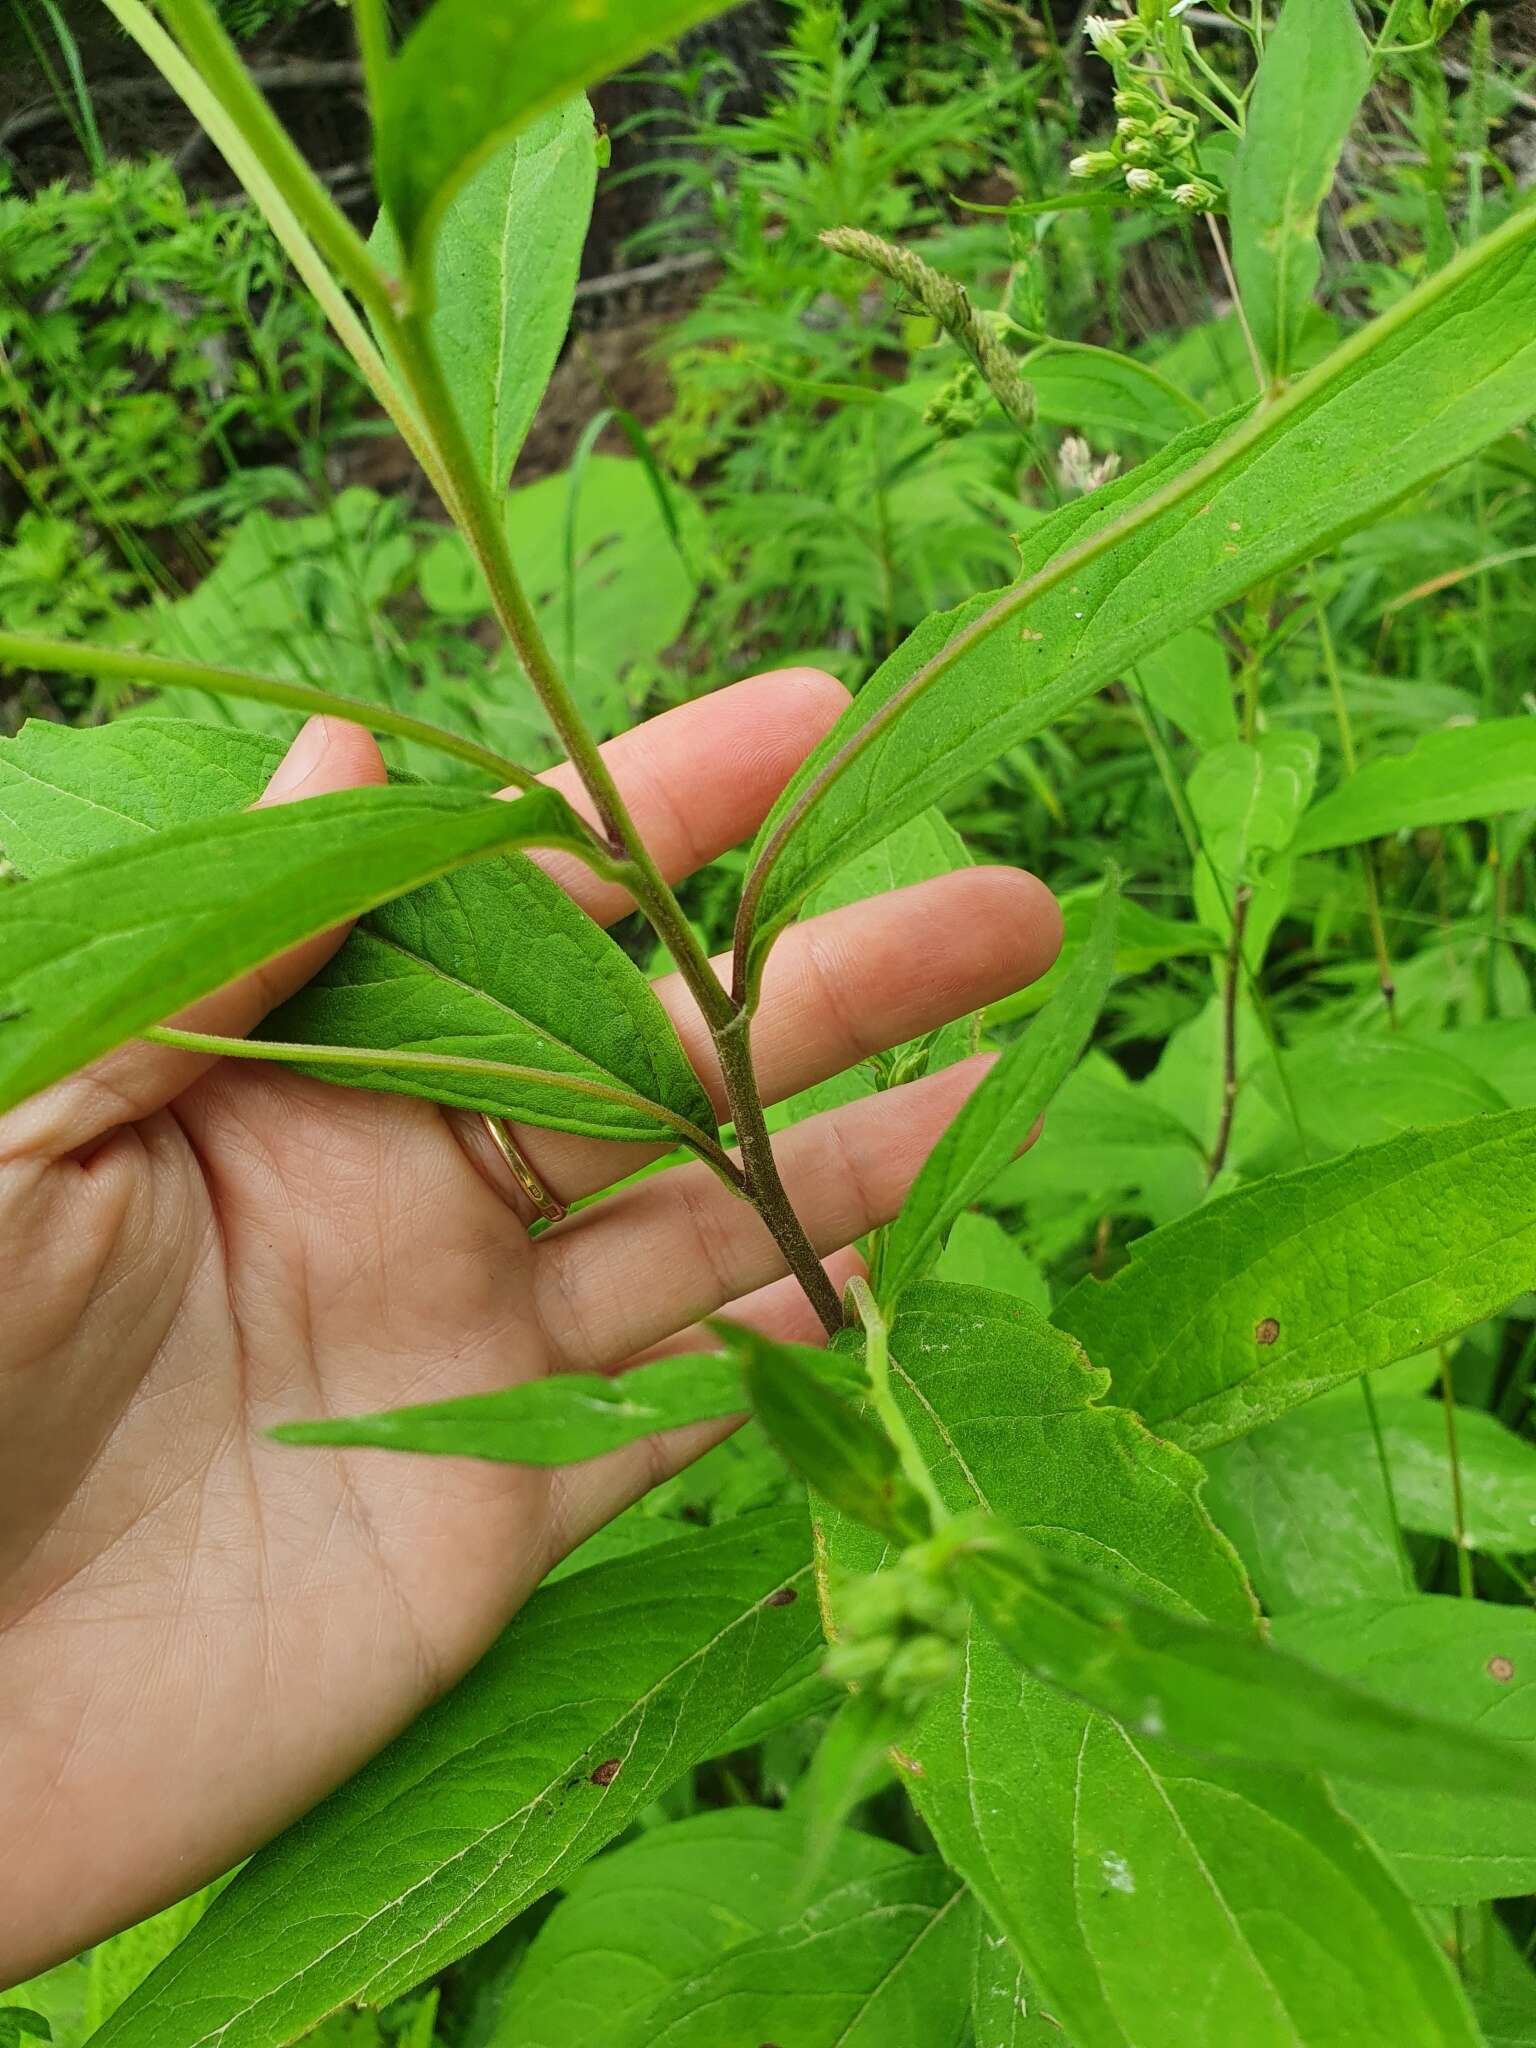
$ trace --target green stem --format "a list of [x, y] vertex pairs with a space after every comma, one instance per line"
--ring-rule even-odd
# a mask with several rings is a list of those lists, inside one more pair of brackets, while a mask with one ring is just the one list
[[208, 0], [163, 0], [163, 10], [180, 44], [238, 129], [321, 254], [376, 321], [393, 310], [388, 283], [362, 240], [286, 132], [220, 24]]
[[735, 1011], [705, 952], [635, 826], [625, 802], [556, 665], [513, 562], [500, 511], [478, 466], [420, 316], [397, 318], [390, 312], [391, 336], [409, 388], [449, 474], [456, 479], [457, 514], [461, 529], [485, 576], [493, 608], [594, 807], [600, 828], [612, 852], [625, 857], [633, 870], [632, 893], [671, 954], [707, 1022], [716, 1033], [731, 1021]]
[[1458, 1591], [1462, 1600], [1475, 1598], [1475, 1585], [1467, 1536], [1464, 1493], [1460, 1460], [1453, 1381], [1448, 1351], [1442, 1344], [1439, 1348], [1440, 1386], [1445, 1423], [1451, 1482], [1454, 1544], [1457, 1562]]
[[849, 1284], [848, 1295], [865, 1331], [865, 1362], [869, 1380], [870, 1402], [896, 1448], [904, 1474], [929, 1507], [936, 1532], [952, 1519], [890, 1384], [889, 1327], [866, 1281], [856, 1277]]
[[363, 323], [289, 204], [281, 187], [251, 148], [235, 117], [228, 112], [174, 43], [137, 0], [104, 0], [104, 4], [170, 85], [223, 156], [347, 350], [380, 405], [439, 495], [447, 502], [450, 488], [401, 392]]
[[1417, 1590], [1412, 1564], [1403, 1531], [1395, 1487], [1374, 1389], [1367, 1372], [1358, 1379], [1373, 1440], [1377, 1462], [1404, 1589], [1411, 1595]]
[[382, 104], [384, 80], [391, 61], [391, 47], [385, 0], [352, 0], [354, 28], [363, 68], [366, 95], [375, 128]]
[[214, 695], [270, 704], [306, 715], [334, 716], [376, 732], [415, 741], [487, 772], [502, 782], [527, 791], [541, 786], [530, 770], [479, 743], [386, 706], [319, 689], [312, 685], [162, 655], [69, 642], [34, 634], [0, 630], [0, 667], [106, 679], [154, 689], [195, 689]]
[[[1355, 777], [1358, 761], [1352, 726], [1331, 628], [1314, 569], [1308, 572], [1325, 672], [1329, 686], [1347, 780]], [[1388, 945], [1374, 847], [1368, 842], [1359, 849], [1368, 918], [1382, 996], [1391, 1030], [1398, 1029], [1395, 979]]]
[[[745, 1192], [742, 1172], [715, 1139], [692, 1122], [653, 1100], [608, 1084], [521, 1065], [446, 1054], [234, 1038], [158, 1026], [141, 1034], [146, 1040], [176, 1050], [203, 1055], [308, 1066], [451, 1075], [486, 1084], [486, 1101], [494, 1099], [493, 1083], [547, 1087], [642, 1114], [672, 1129], [681, 1142], [697, 1153], [738, 1194]], [[518, 1111], [518, 1121], [538, 1122], [524, 1111]], [[491, 1114], [508, 1113], [493, 1106]]]

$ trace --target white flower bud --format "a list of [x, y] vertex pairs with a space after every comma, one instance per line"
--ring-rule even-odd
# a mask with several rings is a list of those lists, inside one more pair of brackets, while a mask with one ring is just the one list
[[1162, 191], [1162, 180], [1156, 172], [1142, 167], [1134, 167], [1126, 173], [1126, 184], [1129, 191], [1137, 196], [1152, 196]]

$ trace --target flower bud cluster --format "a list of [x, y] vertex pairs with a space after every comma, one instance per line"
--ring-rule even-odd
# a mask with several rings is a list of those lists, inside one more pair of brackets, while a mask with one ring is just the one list
[[928, 400], [922, 415], [924, 424], [937, 430], [944, 440], [957, 439], [980, 423], [986, 412], [989, 395], [978, 371], [970, 361], [961, 361], [945, 382]]
[[1171, 205], [1189, 213], [1213, 212], [1222, 202], [1222, 190], [1201, 172], [1197, 153], [1199, 122], [1196, 114], [1153, 91], [1137, 69], [1137, 59], [1145, 54], [1152, 31], [1141, 21], [1089, 16], [1084, 28], [1096, 52], [1112, 65], [1116, 82], [1114, 101], [1117, 120], [1109, 145], [1074, 156], [1068, 168], [1072, 177], [1120, 187], [1134, 203]]
[[826, 1675], [836, 1682], [852, 1684], [911, 1709], [959, 1676], [962, 1643], [968, 1626], [968, 1607], [925, 1554], [926, 1546], [909, 1551], [878, 1574], [849, 1582], [840, 1590], [837, 1607], [843, 1633], [828, 1652], [822, 1667]]

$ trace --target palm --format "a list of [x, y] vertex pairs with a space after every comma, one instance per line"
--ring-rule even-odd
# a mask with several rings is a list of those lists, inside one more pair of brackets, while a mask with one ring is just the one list
[[[816, 1325], [758, 1219], [699, 1166], [641, 1182], [534, 1241], [521, 1226], [520, 1195], [472, 1123], [423, 1103], [341, 1090], [258, 1063], [199, 1068], [132, 1052], [0, 1125], [0, 1215], [23, 1308], [0, 1333], [0, 1726], [0, 1803], [7, 1815], [0, 1982], [32, 1969], [206, 1881], [330, 1788], [468, 1666], [558, 1557], [709, 1440], [699, 1431], [559, 1471], [280, 1447], [265, 1434], [277, 1421], [477, 1393], [549, 1371], [612, 1369], [642, 1348], [685, 1342], [692, 1321], [729, 1303], [768, 1329], [810, 1338]], [[757, 1047], [766, 1086], [781, 1095], [1010, 989], [1049, 962], [1056, 936], [1047, 898], [1029, 879], [979, 869], [825, 921], [780, 950]], [[886, 1217], [975, 1075], [962, 1068], [798, 1127], [780, 1146], [786, 1180], [818, 1245], [834, 1248]], [[751, 774], [737, 777], [712, 828], [673, 823], [667, 864], [679, 872], [743, 835], [836, 706], [829, 684], [729, 692]], [[598, 1189], [646, 1155], [536, 1131], [527, 1146], [551, 1185], [568, 1197]], [[679, 758], [730, 697], [641, 729]], [[854, 943], [870, 970], [855, 1004], [828, 1002], [828, 973]], [[357, 734], [345, 735], [326, 760], [330, 787], [376, 772]], [[711, 1086], [705, 1039], [678, 990], [662, 991]], [[578, 882], [595, 914], [622, 907]], [[243, 992], [252, 1021], [274, 991]]]

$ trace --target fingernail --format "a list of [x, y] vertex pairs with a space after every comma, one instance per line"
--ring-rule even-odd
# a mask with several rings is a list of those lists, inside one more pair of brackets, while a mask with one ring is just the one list
[[264, 802], [294, 796], [323, 761], [329, 746], [328, 720], [323, 715], [315, 715], [306, 722], [272, 777], [264, 794]]

